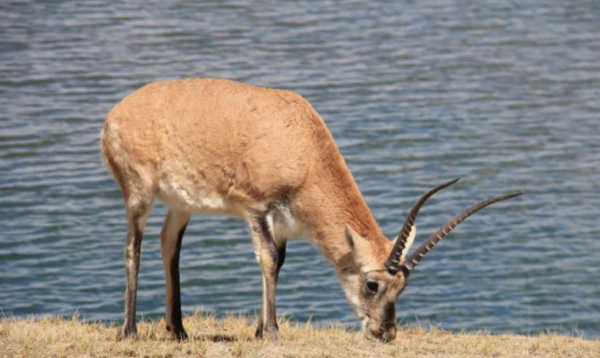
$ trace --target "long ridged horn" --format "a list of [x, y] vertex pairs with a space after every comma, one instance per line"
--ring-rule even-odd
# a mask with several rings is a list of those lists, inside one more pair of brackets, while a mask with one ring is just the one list
[[413, 228], [416, 217], [420, 209], [429, 198], [439, 191], [455, 183], [461, 179], [457, 178], [434, 188], [423, 194], [413, 206], [406, 219], [390, 254], [385, 263], [385, 267], [390, 273], [394, 274], [400, 270], [400, 264], [401, 254], [404, 249], [411, 231]]
[[501, 196], [489, 199], [473, 206], [463, 212], [448, 222], [438, 230], [423, 244], [404, 262], [403, 267], [411, 273], [421, 260], [434, 246], [463, 221], [476, 212], [494, 203], [516, 197], [522, 195], [523, 191], [518, 193]]

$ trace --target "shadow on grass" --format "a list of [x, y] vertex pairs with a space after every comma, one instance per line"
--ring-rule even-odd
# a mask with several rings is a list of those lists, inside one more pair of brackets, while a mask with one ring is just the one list
[[240, 340], [240, 338], [235, 336], [229, 335], [219, 334], [216, 334], [212, 335], [194, 335], [193, 338], [194, 340], [205, 341], [210, 341], [216, 343], [228, 343], [235, 342]]

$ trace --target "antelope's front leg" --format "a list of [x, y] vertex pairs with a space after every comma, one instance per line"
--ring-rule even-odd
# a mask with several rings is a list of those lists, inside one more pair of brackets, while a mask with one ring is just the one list
[[261, 313], [258, 321], [256, 333], [256, 338], [266, 338], [270, 340], [277, 340], [279, 335], [277, 322], [275, 298], [279, 272], [285, 260], [286, 240], [282, 239], [276, 240], [273, 234], [272, 227], [268, 222], [266, 215], [258, 215], [250, 224], [255, 252], [257, 260], [261, 268], [263, 276], [263, 295], [261, 309]]

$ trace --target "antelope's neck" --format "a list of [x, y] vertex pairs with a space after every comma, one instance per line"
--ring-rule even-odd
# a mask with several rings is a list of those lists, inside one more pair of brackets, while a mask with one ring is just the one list
[[375, 220], [346, 164], [335, 147], [336, 156], [326, 158], [315, 165], [316, 175], [312, 175], [312, 180], [307, 182], [294, 201], [298, 204], [294, 210], [300, 214], [300, 218], [306, 226], [307, 232], [313, 242], [322, 248], [326, 257], [339, 269], [343, 269], [351, 258], [350, 248], [345, 238], [344, 231], [346, 225], [371, 242], [374, 252], [383, 255], [387, 254], [388, 242]]

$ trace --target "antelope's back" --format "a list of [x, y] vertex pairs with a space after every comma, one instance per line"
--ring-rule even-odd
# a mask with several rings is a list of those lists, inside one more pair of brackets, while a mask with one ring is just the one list
[[202, 188], [243, 200], [258, 200], [279, 195], [283, 192], [293, 190], [301, 185], [310, 173], [311, 164], [319, 159], [320, 148], [326, 150], [337, 149], [321, 118], [307, 101], [293, 92], [256, 87], [231, 81], [214, 79], [187, 79], [152, 83], [129, 95], [108, 113], [102, 137], [103, 154], [112, 171], [131, 172], [148, 187], [159, 188], [166, 182], [180, 184], [186, 187]]

